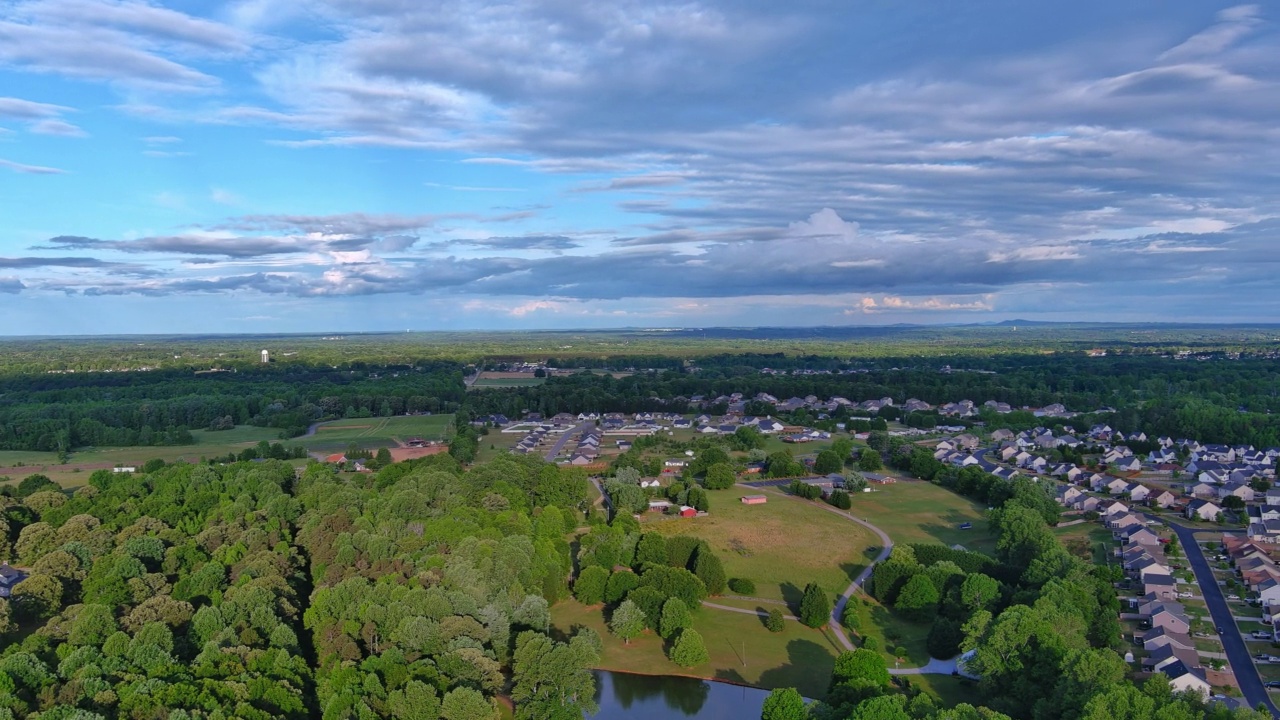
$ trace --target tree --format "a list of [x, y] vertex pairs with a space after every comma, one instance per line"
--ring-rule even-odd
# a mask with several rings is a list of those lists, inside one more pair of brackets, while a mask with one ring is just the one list
[[112, 634], [117, 631], [118, 627], [112, 608], [106, 605], [90, 603], [82, 606], [71, 627], [67, 642], [72, 645], [91, 645], [100, 646]]
[[548, 718], [574, 718], [594, 714], [597, 710], [593, 700], [595, 689], [594, 677], [589, 669], [600, 661], [593, 644], [587, 636], [577, 635], [567, 643], [555, 642], [540, 633], [525, 631], [517, 638], [512, 667], [513, 684], [511, 696], [518, 706], [517, 717], [530, 720]]
[[991, 577], [981, 573], [973, 573], [966, 576], [959, 590], [961, 603], [971, 612], [983, 608], [990, 607], [999, 596], [999, 583]]
[[833, 441], [830, 449], [840, 458], [843, 463], [851, 459], [852, 453], [855, 446], [853, 439], [847, 437], [843, 437]]
[[958, 621], [945, 617], [936, 617], [927, 639], [927, 650], [932, 657], [943, 659], [952, 658], [959, 653], [961, 644], [965, 638], [964, 633]]
[[1245, 501], [1241, 497], [1234, 495], [1228, 495], [1222, 499], [1222, 506], [1227, 509], [1235, 511], [1239, 511], [1244, 509], [1246, 505]]
[[638, 485], [642, 476], [641, 471], [633, 467], [622, 467], [615, 472], [614, 479], [618, 482], [630, 485]]
[[777, 633], [782, 632], [785, 628], [785, 621], [784, 614], [781, 609], [773, 608], [769, 610], [765, 623], [766, 628], [771, 632]]
[[614, 611], [610, 621], [610, 631], [624, 640], [624, 644], [629, 644], [630, 640], [640, 635], [644, 630], [646, 625], [645, 614], [632, 600], [624, 600]]
[[894, 607], [908, 618], [917, 622], [923, 622], [932, 618], [936, 611], [940, 596], [937, 588], [926, 574], [922, 573], [914, 576], [904, 585], [895, 602]]
[[829, 504], [841, 510], [849, 510], [852, 506], [851, 496], [843, 490], [836, 489], [832, 492], [828, 499]]
[[697, 631], [691, 628], [687, 628], [681, 632], [670, 653], [670, 659], [678, 665], [687, 668], [691, 668], [709, 662], [709, 656], [702, 637]]
[[393, 460], [388, 448], [384, 447], [378, 449], [375, 455], [374, 463], [378, 469], [392, 464]]
[[55, 577], [37, 574], [29, 577], [24, 581], [15, 586], [11, 593], [12, 601], [24, 615], [37, 618], [48, 618], [62, 610], [63, 584]]
[[573, 589], [575, 598], [584, 605], [592, 605], [602, 602], [605, 596], [606, 588], [609, 578], [609, 571], [597, 565], [591, 565], [582, 570], [574, 584]]
[[718, 595], [724, 592], [726, 585], [726, 575], [721, 562], [707, 544], [703, 543], [698, 548], [695, 558], [694, 573], [703, 583], [708, 595]]
[[441, 706], [440, 717], [444, 720], [497, 720], [500, 714], [495, 700], [487, 699], [481, 692], [466, 686], [453, 689], [445, 695]]
[[671, 639], [683, 630], [691, 626], [692, 618], [689, 608], [683, 601], [675, 597], [671, 597], [663, 604], [659, 628], [659, 635], [666, 639]]
[[859, 457], [858, 465], [859, 469], [865, 472], [873, 472], [883, 469], [883, 460], [879, 452], [871, 448], [868, 448], [863, 450]]
[[703, 483], [708, 490], [719, 490], [731, 488], [736, 483], [737, 479], [732, 467], [726, 463], [718, 463], [709, 467], [706, 472]]
[[803, 698], [795, 688], [778, 688], [772, 690], [762, 705], [761, 720], [804, 720], [808, 717], [808, 713]]
[[828, 622], [831, 611], [830, 599], [818, 584], [812, 582], [806, 585], [801, 602], [799, 611], [799, 617], [802, 623], [811, 628], [820, 628]]
[[636, 549], [635, 565], [638, 569], [648, 563], [663, 565], [667, 563], [666, 537], [656, 532], [650, 532], [642, 535]]
[[4, 598], [0, 598], [0, 636], [2, 636], [15, 628], [12, 622], [10, 605], [8, 600]]
[[611, 604], [621, 601], [631, 591], [639, 586], [640, 578], [634, 573], [628, 570], [622, 570], [611, 573], [606, 586], [604, 597], [605, 602]]
[[832, 687], [857, 681], [865, 681], [879, 687], [887, 687], [890, 683], [890, 677], [885, 660], [879, 653], [865, 647], [850, 651], [842, 652], [836, 659], [832, 677]]
[[832, 450], [828, 449], [820, 452], [817, 456], [814, 463], [813, 470], [815, 474], [822, 475], [842, 472], [844, 465], [842, 457]]

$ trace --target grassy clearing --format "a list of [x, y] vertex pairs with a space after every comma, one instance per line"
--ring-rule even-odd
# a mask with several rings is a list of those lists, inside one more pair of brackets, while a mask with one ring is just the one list
[[943, 707], [953, 707], [958, 704], [963, 703], [980, 704], [976, 681], [961, 677], [954, 677], [943, 675], [914, 675], [903, 677], [909, 679], [912, 684], [926, 691], [939, 698]]
[[1087, 559], [1097, 564], [1105, 564], [1116, 560], [1112, 553], [1115, 543], [1111, 533], [1097, 522], [1088, 522], [1063, 528], [1054, 528], [1053, 532], [1068, 550], [1082, 559]]
[[[959, 544], [970, 550], [988, 553], [994, 552], [995, 541], [988, 531], [988, 524], [984, 517], [985, 508], [953, 492], [927, 482], [907, 480], [885, 485], [874, 485], [872, 493], [854, 493], [851, 514], [865, 518], [883, 530], [897, 543], [940, 543], [948, 545]], [[967, 522], [973, 524], [970, 530], [960, 530], [959, 525]]]
[[927, 664], [930, 658], [926, 645], [927, 638], [931, 625], [927, 623], [921, 624], [908, 622], [885, 606], [867, 595], [859, 595], [851, 599], [849, 607], [859, 616], [857, 635], [875, 637], [880, 643], [881, 653], [890, 667], [894, 667], [895, 659], [900, 657], [891, 652], [895, 648], [900, 648], [906, 652], [902, 657], [902, 667], [913, 667]]
[[[785, 601], [793, 608], [798, 607], [804, 586], [814, 580], [833, 595], [842, 591], [876, 554], [868, 549], [879, 544], [871, 531], [825, 510], [819, 504], [790, 497], [776, 490], [764, 491], [736, 486], [727, 490], [711, 492], [711, 514], [706, 517], [687, 519], [648, 516], [643, 528], [670, 536], [688, 534], [706, 540], [721, 558], [728, 576], [749, 578], [756, 583], [756, 597]], [[743, 495], [766, 494], [770, 498], [766, 505], [744, 506], [739, 500]]]
[[693, 626], [705, 639], [710, 659], [708, 664], [687, 670], [672, 663], [665, 655], [664, 640], [648, 633], [626, 645], [608, 632], [600, 606], [585, 607], [570, 599], [552, 607], [552, 621], [557, 630], [568, 633], [576, 626], [588, 626], [599, 632], [604, 641], [600, 669], [655, 675], [684, 675], [723, 680], [766, 688], [796, 687], [803, 696], [819, 699], [825, 697], [835, 658], [839, 651], [838, 641], [826, 630], [813, 630], [793, 621], [787, 621], [783, 633], [768, 633], [759, 617], [704, 608], [696, 613]]

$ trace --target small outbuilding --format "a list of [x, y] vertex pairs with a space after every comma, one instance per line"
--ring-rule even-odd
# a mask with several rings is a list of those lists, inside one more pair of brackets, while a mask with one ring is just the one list
[[679, 508], [679, 516], [683, 518], [691, 518], [696, 516], [697, 512], [695, 508], [686, 505]]
[[757, 505], [766, 504], [768, 498], [764, 495], [748, 495], [740, 498], [741, 503], [747, 505]]

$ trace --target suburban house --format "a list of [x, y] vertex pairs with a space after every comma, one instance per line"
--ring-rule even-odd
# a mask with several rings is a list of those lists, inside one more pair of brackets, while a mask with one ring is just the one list
[[1144, 614], [1151, 628], [1163, 628], [1176, 634], [1187, 634], [1190, 629], [1190, 623], [1180, 604], [1172, 602], [1153, 603]]
[[1222, 511], [1218, 506], [1208, 500], [1198, 499], [1194, 499], [1187, 505], [1186, 516], [1189, 519], [1197, 519], [1209, 522], [1215, 522]]
[[1151, 572], [1142, 577], [1144, 594], [1165, 601], [1171, 601], [1176, 600], [1177, 594], [1175, 579], [1170, 575]]
[[1200, 669], [1201, 665], [1197, 651], [1193, 649], [1188, 650], [1171, 644], [1165, 644], [1151, 651], [1149, 656], [1142, 659], [1142, 666], [1145, 671], [1152, 672], [1160, 671], [1176, 662], [1181, 662], [1187, 667]]
[[1130, 500], [1135, 503], [1143, 502], [1150, 496], [1150, 490], [1145, 486], [1137, 484], [1128, 485], [1127, 492]]
[[1167, 509], [1176, 503], [1177, 498], [1171, 493], [1167, 491], [1164, 491], [1151, 500], [1151, 501], [1155, 506], [1163, 509]]
[[1173, 692], [1192, 691], [1206, 698], [1211, 694], [1211, 687], [1204, 676], [1203, 671], [1187, 667], [1183, 662], [1179, 661], [1166, 666], [1161, 670], [1169, 679], [1170, 688]]
[[1184, 649], [1194, 650], [1194, 643], [1188, 635], [1176, 633], [1162, 627], [1153, 629], [1140, 636], [1139, 641], [1144, 649], [1151, 652], [1160, 647], [1168, 645]]
[[1187, 494], [1200, 498], [1217, 498], [1217, 487], [1211, 484], [1203, 482], [1199, 482], [1190, 486], [1187, 490]]

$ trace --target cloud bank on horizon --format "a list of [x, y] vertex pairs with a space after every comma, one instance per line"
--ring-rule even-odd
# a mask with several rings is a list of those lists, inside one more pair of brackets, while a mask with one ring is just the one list
[[1069, 11], [994, 0], [944, 7], [850, 3], [615, 0], [595, 3], [386, 0], [239, 0], [196, 16], [185, 4], [115, 0], [12, 0], [0, 16], [0, 298], [0, 333], [162, 332], [956, 322], [1006, 319], [1260, 321], [1279, 317], [1277, 231], [1280, 227], [1280, 31], [1268, 6], [1193, 2], [1079, 2]]

